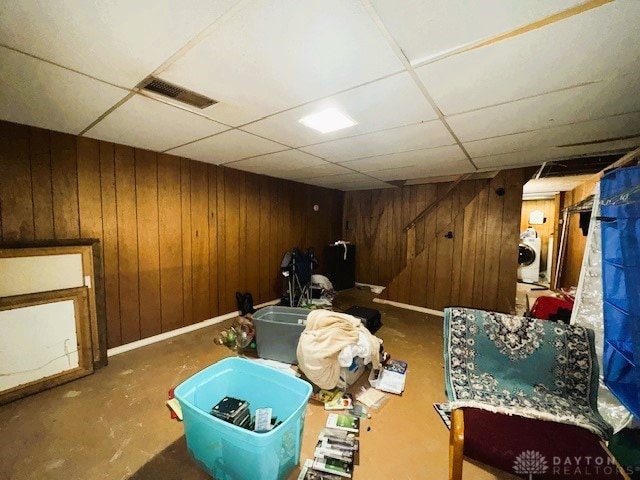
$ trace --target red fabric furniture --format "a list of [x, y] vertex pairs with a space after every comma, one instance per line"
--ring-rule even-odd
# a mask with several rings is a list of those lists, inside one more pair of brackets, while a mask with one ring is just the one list
[[554, 480], [565, 479], [592, 479], [608, 480], [630, 478], [622, 474], [620, 468], [601, 442], [599, 437], [583, 428], [570, 425], [496, 413], [473, 408], [463, 408], [453, 413], [451, 431], [450, 460], [450, 480], [462, 479], [462, 455], [523, 478], [544, 479]]
[[568, 323], [570, 318], [573, 307], [573, 302], [563, 299], [551, 296], [544, 296], [542, 297], [538, 297], [531, 308], [531, 315], [535, 318], [546, 320], [561, 321]]

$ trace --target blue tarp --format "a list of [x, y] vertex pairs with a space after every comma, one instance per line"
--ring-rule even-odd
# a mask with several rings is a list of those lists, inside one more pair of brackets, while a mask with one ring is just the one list
[[611, 391], [636, 417], [640, 417], [640, 167], [629, 167], [615, 170], [606, 174], [601, 181], [601, 219], [603, 268], [604, 332], [603, 373], [605, 382]]

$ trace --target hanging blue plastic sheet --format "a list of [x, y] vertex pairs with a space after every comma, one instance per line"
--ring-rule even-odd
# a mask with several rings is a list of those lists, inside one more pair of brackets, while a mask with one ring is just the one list
[[601, 181], [601, 201], [602, 261], [604, 332], [603, 372], [605, 382], [611, 391], [636, 417], [640, 417], [640, 167], [629, 167], [615, 170], [606, 174]]

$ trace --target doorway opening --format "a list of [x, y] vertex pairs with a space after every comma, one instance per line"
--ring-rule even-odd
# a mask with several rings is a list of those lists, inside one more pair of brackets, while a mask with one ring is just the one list
[[560, 193], [555, 193], [532, 196], [524, 196], [522, 204], [518, 256], [518, 282], [516, 292], [516, 313], [521, 315], [525, 313], [538, 296], [548, 294], [554, 270], [555, 253], [557, 249], [556, 240], [558, 236], [558, 219], [560, 204]]

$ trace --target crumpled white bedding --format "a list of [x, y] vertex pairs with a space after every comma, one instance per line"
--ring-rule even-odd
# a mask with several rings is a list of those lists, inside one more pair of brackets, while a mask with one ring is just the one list
[[321, 388], [328, 389], [334, 388], [338, 382], [341, 366], [350, 367], [355, 356], [360, 356], [365, 359], [365, 363], [372, 362], [374, 370], [380, 368], [380, 362], [379, 353], [382, 340], [374, 336], [365, 328], [360, 319], [346, 314], [324, 310], [313, 310], [308, 315], [305, 329], [301, 334], [297, 349], [298, 368], [306, 375], [308, 379]]

